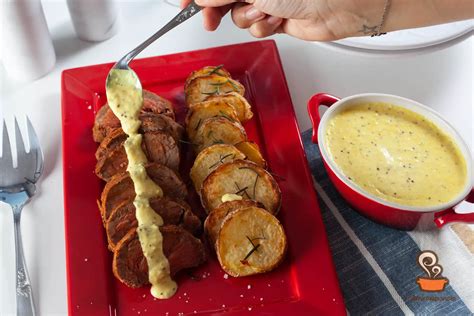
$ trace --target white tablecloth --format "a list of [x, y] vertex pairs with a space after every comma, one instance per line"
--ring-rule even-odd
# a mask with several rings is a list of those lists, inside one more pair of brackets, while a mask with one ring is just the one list
[[[177, 8], [172, 7], [160, 1], [121, 2], [122, 21], [119, 33], [110, 40], [99, 43], [82, 42], [76, 38], [70, 21], [65, 1], [42, 1], [53, 38], [57, 56], [57, 64], [53, 71], [39, 80], [26, 84], [19, 84], [10, 81], [4, 71], [0, 69], [1, 106], [0, 117], [4, 116], [10, 123], [13, 114], [20, 116], [28, 114], [39, 135], [45, 154], [45, 172], [40, 182], [39, 190], [33, 201], [24, 210], [22, 221], [23, 239], [27, 261], [39, 315], [63, 315], [67, 313], [65, 252], [63, 215], [60, 92], [60, 74], [63, 69], [113, 61], [117, 59], [160, 27], [177, 12]], [[306, 102], [313, 93], [326, 92], [342, 97], [363, 92], [379, 92], [395, 94], [414, 99], [437, 110], [459, 131], [473, 151], [473, 42], [472, 38], [447, 49], [426, 54], [394, 57], [371, 57], [331, 50], [322, 45], [305, 42], [281, 35], [273, 37], [277, 42], [301, 130], [311, 127], [306, 112]], [[165, 36], [142, 53], [141, 57], [172, 53], [254, 40], [246, 31], [236, 29], [227, 17], [219, 30], [213, 33], [205, 32], [201, 26], [202, 20], [199, 15]], [[11, 212], [7, 206], [0, 205], [0, 315], [13, 315], [15, 310], [13, 227]]]

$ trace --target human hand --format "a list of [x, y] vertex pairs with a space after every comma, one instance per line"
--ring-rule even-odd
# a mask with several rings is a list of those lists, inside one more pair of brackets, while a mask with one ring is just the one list
[[[284, 33], [305, 40], [329, 41], [357, 35], [368, 35], [373, 33], [380, 22], [384, 10], [385, 0], [195, 0], [198, 5], [203, 6], [204, 26], [207, 30], [216, 30], [223, 16], [231, 10], [232, 19], [238, 27], [248, 29], [252, 35], [259, 38], [269, 36], [275, 33]], [[191, 0], [181, 0], [182, 7], [188, 4]]]

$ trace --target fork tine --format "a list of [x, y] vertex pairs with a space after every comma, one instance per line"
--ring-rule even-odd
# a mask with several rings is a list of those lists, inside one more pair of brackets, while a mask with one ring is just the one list
[[13, 167], [12, 154], [10, 142], [9, 138], [6, 123], [4, 119], [3, 121], [3, 129], [2, 150], [2, 155], [0, 160], [0, 164], [2, 168], [11, 168]]
[[18, 155], [19, 158], [21, 156], [19, 155], [24, 155], [26, 152], [23, 139], [16, 117], [14, 117], [15, 136], [16, 144], [16, 148]]
[[37, 159], [36, 164], [35, 181], [40, 177], [43, 171], [43, 154], [38, 138], [34, 129], [28, 116], [26, 116], [27, 126], [28, 139], [30, 150], [29, 154], [33, 154], [35, 155]]

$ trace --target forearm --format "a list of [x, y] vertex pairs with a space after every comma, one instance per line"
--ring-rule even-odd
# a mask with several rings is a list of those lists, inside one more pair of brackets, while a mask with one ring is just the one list
[[381, 31], [387, 32], [404, 29], [420, 27], [433, 25], [474, 18], [474, 0], [392, 0], [390, 9], [387, 13], [385, 22]]

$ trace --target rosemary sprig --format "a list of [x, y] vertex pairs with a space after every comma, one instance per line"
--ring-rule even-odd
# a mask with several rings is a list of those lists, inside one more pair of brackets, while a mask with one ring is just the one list
[[197, 144], [192, 142], [186, 141], [182, 139], [177, 140], [182, 143], [188, 144], [191, 145], [197, 145]]
[[229, 154], [222, 156], [223, 155], [219, 155], [220, 157], [218, 161], [209, 167], [209, 169], [211, 169], [215, 167], [220, 164], [224, 163], [224, 160], [228, 157], [232, 156], [235, 157], [235, 154]]
[[241, 261], [244, 262], [256, 251], [257, 251], [260, 246], [260, 244], [254, 244], [253, 240], [247, 236], [246, 235], [247, 240], [251, 243], [252, 247], [252, 248], [247, 254]]
[[240, 188], [238, 184], [236, 183], [238, 182], [234, 182], [236, 187], [237, 187], [238, 191], [235, 192], [235, 194], [240, 195], [242, 193], [243, 193], [248, 197], [246, 198], [251, 199], [247, 192], [248, 186], [244, 187], [245, 188]]
[[257, 182], [259, 178], [260, 175], [257, 173], [254, 183], [253, 188], [253, 195], [255, 201], [256, 199], [256, 190]]
[[273, 176], [283, 181], [286, 181], [286, 178], [275, 173], [271, 172], [267, 170], [268, 172], [269, 173]]
[[201, 94], [208, 95], [215, 95], [219, 93], [219, 89], [217, 89], [213, 92], [201, 92]]
[[[253, 198], [255, 201], [256, 197], [256, 188], [257, 182], [260, 176], [258, 172], [255, 170], [253, 168], [244, 166], [245, 167], [239, 167], [239, 170], [245, 170], [245, 169], [253, 171], [256, 175], [255, 181], [254, 182], [252, 192], [253, 190]], [[250, 198], [248, 194], [246, 195]]]
[[227, 119], [232, 122], [235, 122], [235, 120], [221, 110], [219, 111], [220, 115], [218, 115]]
[[195, 129], [194, 127], [194, 131], [197, 131], [200, 126], [202, 122], [202, 119], [199, 119], [198, 124], [197, 122]]
[[213, 86], [219, 87], [229, 82], [229, 80], [225, 80], [227, 81], [219, 82], [214, 82], [208, 83]]
[[221, 64], [217, 66], [211, 71], [210, 71], [208, 75], [216, 74], [221, 75], [223, 75], [217, 71], [219, 71], [219, 70], [223, 68], [223, 66], [225, 65]]
[[240, 90], [238, 86], [232, 81], [228, 79], [228, 81], [232, 86], [234, 91], [238, 91]]
[[212, 134], [213, 136], [213, 131], [214, 130], [210, 130], [207, 134], [208, 139], [209, 138], [212, 138], [213, 145], [214, 144], [224, 144], [224, 141], [220, 139], [219, 140], [214, 137], [214, 136], [211, 137]]

